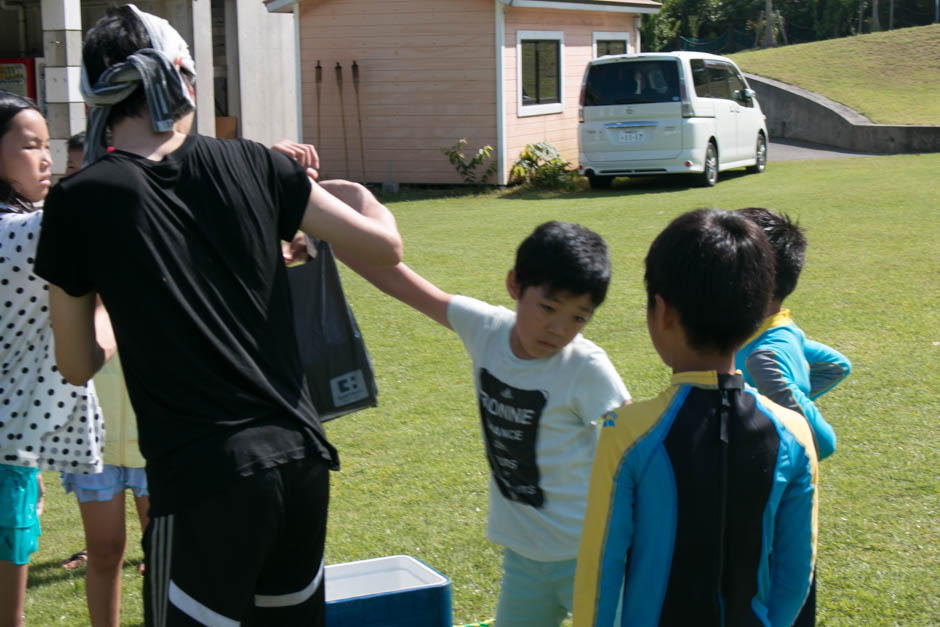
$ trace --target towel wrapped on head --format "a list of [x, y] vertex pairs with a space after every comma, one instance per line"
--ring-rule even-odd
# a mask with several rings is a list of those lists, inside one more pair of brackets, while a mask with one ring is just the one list
[[154, 130], [160, 132], [172, 130], [174, 122], [173, 113], [182, 104], [194, 105], [193, 98], [180, 70], [184, 70], [190, 77], [195, 78], [195, 66], [187, 44], [176, 30], [164, 19], [139, 10], [134, 4], [128, 4], [148, 32], [152, 47], [139, 50], [122, 61], [111, 66], [102, 73], [93, 86], [90, 82], [83, 62], [81, 76], [81, 92], [89, 110], [84, 165], [89, 164], [106, 153], [105, 129], [112, 106], [129, 97], [139, 85], [143, 87]]

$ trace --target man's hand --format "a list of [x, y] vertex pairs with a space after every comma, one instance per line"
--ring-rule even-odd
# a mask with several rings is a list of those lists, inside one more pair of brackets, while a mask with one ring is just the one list
[[307, 170], [307, 175], [314, 179], [318, 178], [319, 158], [314, 146], [309, 144], [302, 144], [288, 140], [281, 140], [272, 146], [271, 149], [277, 151], [295, 160], [303, 167]]
[[308, 240], [306, 235], [299, 231], [290, 242], [282, 242], [282, 252], [285, 265], [290, 266], [305, 262], [310, 258], [307, 245]]

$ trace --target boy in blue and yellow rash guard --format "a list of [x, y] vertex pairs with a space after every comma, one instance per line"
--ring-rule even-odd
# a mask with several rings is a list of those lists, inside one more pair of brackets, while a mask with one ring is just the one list
[[672, 385], [657, 398], [618, 409], [605, 416], [592, 475], [575, 581], [574, 620], [576, 627], [614, 624], [618, 603], [622, 600], [621, 625], [790, 625], [806, 597], [815, 558], [817, 460], [809, 428], [803, 418], [757, 394], [734, 369], [734, 352], [761, 323], [773, 286], [773, 252], [757, 225], [734, 213], [701, 209], [678, 217], [654, 240], [646, 260], [649, 334], [659, 355], [673, 370]]
[[782, 307], [783, 300], [795, 290], [804, 262], [807, 243], [802, 230], [786, 216], [760, 208], [746, 208], [738, 212], [757, 224], [767, 236], [775, 255], [775, 277], [774, 292], [765, 322], [737, 353], [735, 366], [743, 372], [746, 382], [777, 403], [803, 415], [814, 433], [819, 461], [834, 453], [836, 442], [835, 432], [816, 407], [813, 401], [836, 386], [850, 373], [851, 364], [845, 356], [824, 344], [808, 339], [800, 328], [792, 321], [789, 310]]
[[[834, 453], [836, 443], [835, 432], [816, 407], [814, 400], [837, 385], [850, 373], [851, 365], [845, 356], [824, 344], [810, 340], [792, 320], [788, 309], [781, 306], [783, 302], [795, 289], [804, 264], [807, 244], [803, 230], [786, 215], [780, 215], [763, 208], [745, 208], [738, 212], [757, 224], [765, 234], [775, 254], [775, 276], [774, 293], [768, 308], [768, 315], [762, 326], [737, 353], [736, 366], [743, 372], [746, 382], [777, 403], [803, 415], [812, 430], [819, 461]], [[814, 575], [809, 595], [794, 624], [803, 627], [815, 625], [816, 591], [817, 581]]]

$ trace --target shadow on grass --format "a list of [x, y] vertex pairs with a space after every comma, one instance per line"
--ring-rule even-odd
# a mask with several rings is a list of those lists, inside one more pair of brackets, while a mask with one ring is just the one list
[[390, 204], [423, 200], [447, 198], [471, 198], [475, 196], [484, 196], [491, 197], [500, 193], [499, 187], [489, 185], [480, 186], [466, 185], [406, 185], [402, 184], [398, 192], [383, 192], [380, 186], [374, 185], [367, 185], [370, 189], [383, 204]]
[[656, 176], [652, 177], [620, 178], [614, 180], [610, 188], [606, 189], [592, 189], [585, 183], [572, 191], [542, 189], [527, 187], [516, 187], [506, 190], [501, 197], [506, 199], [517, 200], [542, 200], [559, 197], [575, 199], [581, 198], [585, 199], [627, 196], [645, 194], [665, 193], [679, 191], [695, 187], [690, 181], [676, 181], [677, 177]]
[[[517, 200], [542, 200], [561, 196], [574, 199], [580, 198], [584, 199], [670, 193], [699, 189], [704, 191], [708, 188], [701, 187], [694, 175], [678, 174], [656, 175], [616, 178], [609, 189], [590, 189], [585, 178], [575, 191], [542, 190], [525, 187], [515, 187], [507, 189], [501, 194], [502, 198]], [[746, 176], [747, 172], [741, 168], [730, 171], [722, 172], [717, 185]]]
[[[64, 569], [59, 561], [53, 560], [44, 561], [34, 561], [30, 563], [28, 573], [28, 587], [40, 587], [71, 579], [84, 579], [86, 567], [80, 567], [70, 570]], [[140, 565], [140, 559], [125, 560], [121, 571], [137, 573]]]
[[[670, 193], [698, 188], [702, 189], [694, 175], [672, 174], [616, 178], [609, 189], [591, 190], [585, 178], [581, 178], [574, 190], [560, 190], [540, 189], [518, 185], [500, 188], [495, 186], [443, 185], [401, 185], [400, 191], [392, 193], [382, 191], [379, 185], [369, 185], [370, 189], [382, 203], [392, 205], [396, 203], [436, 199], [466, 199], [476, 197], [491, 199], [540, 200], [559, 197], [572, 198], [591, 198], [645, 194]], [[743, 169], [721, 172], [718, 185], [746, 176], [747, 172]]]
[[49, 560], [45, 561], [34, 561], [30, 563], [28, 574], [28, 587], [40, 587], [65, 580], [74, 579], [83, 579], [85, 574], [85, 568], [81, 567], [71, 570], [67, 570], [62, 567], [60, 562], [55, 560]]

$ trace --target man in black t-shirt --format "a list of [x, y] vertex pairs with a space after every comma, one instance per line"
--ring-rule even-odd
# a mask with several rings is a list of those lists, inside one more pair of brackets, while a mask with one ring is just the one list
[[[299, 229], [332, 243], [339, 258], [374, 265], [395, 265], [401, 258], [401, 241], [392, 215], [361, 187], [344, 183], [317, 185], [297, 162], [244, 140], [223, 141], [179, 132], [192, 121], [192, 63], [181, 37], [164, 21], [128, 5], [108, 12], [88, 33], [83, 52], [83, 93], [91, 106], [88, 143], [93, 157], [109, 127], [114, 148], [54, 188], [47, 199], [35, 271], [49, 282], [57, 362], [64, 377], [73, 383], [89, 379], [115, 348], [108, 340], [107, 316], [94, 308], [98, 293], [110, 317], [139, 427], [139, 446], [147, 461], [152, 521], [145, 535], [145, 609], [147, 625], [217, 624], [316, 625], [324, 622], [323, 549], [328, 493], [328, 468], [338, 468], [337, 452], [327, 441], [304, 384], [280, 244]], [[326, 188], [357, 206], [353, 209]]]

